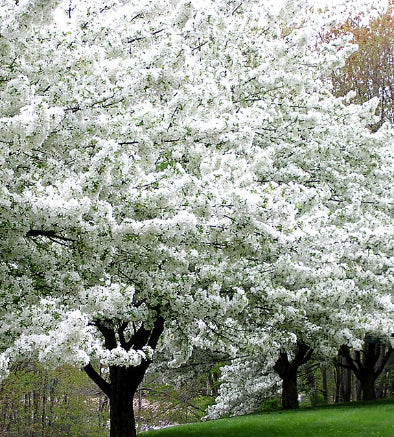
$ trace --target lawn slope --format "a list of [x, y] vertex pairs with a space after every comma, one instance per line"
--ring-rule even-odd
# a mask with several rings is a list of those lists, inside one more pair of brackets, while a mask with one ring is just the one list
[[307, 409], [295, 411], [284, 411], [251, 415], [187, 425], [178, 426], [155, 431], [140, 433], [140, 437], [335, 437], [394, 437], [394, 400], [381, 402], [369, 403], [355, 403], [318, 409]]

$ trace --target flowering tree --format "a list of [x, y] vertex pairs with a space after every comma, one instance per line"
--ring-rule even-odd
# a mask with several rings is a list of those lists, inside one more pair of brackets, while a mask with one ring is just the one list
[[[205, 163], [221, 159], [243, 134], [236, 133], [229, 139], [232, 120], [227, 126], [224, 119], [235, 115], [235, 109], [217, 100], [226, 85], [210, 66], [217, 49], [210, 39], [206, 59], [201, 54], [202, 37], [209, 38], [209, 23], [204, 11], [188, 24], [194, 8], [188, 4], [125, 2], [7, 1], [1, 5], [1, 155], [2, 159], [1, 216], [1, 291], [2, 373], [4, 377], [10, 363], [24, 356], [31, 356], [50, 364], [69, 362], [79, 364], [109, 397], [111, 410], [111, 436], [135, 436], [132, 402], [134, 393], [153, 357], [153, 353], [166, 327], [163, 343], [171, 346], [174, 364], [188, 357], [194, 337], [198, 336], [200, 319], [225, 316], [227, 312], [237, 311], [244, 306], [243, 292], [229, 284], [223, 295], [220, 280], [222, 262], [208, 231], [215, 225], [210, 207], [210, 176]], [[99, 374], [99, 366], [106, 366], [107, 374]], [[183, 27], [188, 25], [197, 27], [194, 33]], [[212, 6], [212, 14], [223, 5]]]
[[352, 34], [354, 43], [360, 48], [348, 58], [344, 67], [334, 72], [332, 76], [335, 92], [339, 95], [344, 95], [352, 90], [356, 92], [353, 101], [360, 103], [368, 100], [375, 96], [379, 97], [379, 104], [377, 108], [379, 120], [372, 128], [377, 130], [385, 120], [394, 124], [393, 101], [393, 82], [392, 53], [394, 45], [393, 18], [393, 4], [387, 1], [387, 8], [376, 17], [365, 23], [365, 17], [358, 15], [350, 18], [344, 23], [334, 28], [325, 38], [335, 35], [348, 33]]
[[[255, 82], [248, 83], [249, 89], [244, 91], [253, 103], [254, 110], [264, 111], [256, 125], [253, 156], [236, 199], [228, 202], [241, 204], [242, 216], [232, 216], [234, 227], [231, 249], [240, 252], [238, 275], [248, 297], [248, 314], [238, 326], [246, 332], [243, 353], [249, 354], [247, 359], [236, 360], [233, 366], [225, 368], [222, 388], [217, 404], [211, 411], [211, 418], [226, 413], [240, 414], [251, 411], [256, 403], [258, 388], [270, 389], [278, 383], [273, 376], [271, 382], [264, 376], [275, 370], [283, 379], [282, 364], [302, 364], [312, 351], [316, 357], [333, 357], [343, 343], [360, 351], [365, 337], [371, 335], [390, 343], [393, 330], [392, 279], [393, 264], [392, 249], [392, 191], [393, 169], [392, 134], [387, 124], [378, 135], [371, 135], [365, 127], [375, 120], [372, 116], [377, 99], [361, 106], [346, 104], [351, 95], [338, 100], [332, 96], [332, 86], [326, 73], [344, 65], [338, 46], [347, 49], [343, 41], [325, 45], [316, 54], [313, 35], [310, 39], [301, 25], [294, 25], [290, 36], [273, 42], [274, 53], [285, 53], [292, 59], [282, 73], [280, 80], [282, 88], [263, 94]], [[283, 30], [289, 23], [288, 15], [277, 15], [279, 27]], [[291, 372], [290, 387], [295, 387], [296, 372]], [[306, 350], [304, 358], [297, 359], [300, 347]], [[296, 390], [290, 390], [293, 394], [292, 405], [297, 405]], [[257, 378], [265, 383], [252, 385]], [[266, 59], [269, 44], [264, 43]], [[261, 58], [255, 65], [265, 65]], [[264, 359], [259, 367], [254, 361]], [[309, 26], [311, 34], [317, 29]], [[272, 54], [273, 63], [278, 59]], [[253, 391], [244, 388], [254, 386]]]
[[333, 40], [317, 52], [310, 43], [323, 16], [296, 16], [297, 6], [291, 2], [274, 10], [260, 1], [177, 1], [87, 0], [79, 1], [7, 0], [0, 7], [1, 79], [1, 249], [1, 371], [4, 376], [10, 363], [26, 355], [54, 365], [63, 362], [79, 364], [109, 397], [111, 412], [111, 437], [135, 436], [132, 399], [158, 347], [172, 350], [172, 366], [187, 360], [194, 346], [219, 348], [236, 355], [235, 332], [249, 349], [292, 349], [299, 339], [315, 349], [331, 348], [331, 339], [355, 346], [364, 332], [392, 332], [388, 317], [378, 318], [392, 307], [384, 296], [391, 285], [392, 187], [386, 182], [392, 175], [392, 151], [389, 146], [390, 131], [384, 127], [374, 136], [364, 127], [374, 112], [376, 101], [357, 107], [332, 96], [326, 76], [354, 49], [347, 44], [338, 52]]

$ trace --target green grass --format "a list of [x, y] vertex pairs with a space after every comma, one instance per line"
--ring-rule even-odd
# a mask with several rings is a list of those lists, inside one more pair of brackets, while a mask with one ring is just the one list
[[303, 409], [296, 411], [282, 411], [258, 414], [193, 424], [177, 426], [160, 430], [140, 433], [140, 437], [335, 437], [394, 437], [394, 400], [369, 403], [358, 403], [320, 408]]

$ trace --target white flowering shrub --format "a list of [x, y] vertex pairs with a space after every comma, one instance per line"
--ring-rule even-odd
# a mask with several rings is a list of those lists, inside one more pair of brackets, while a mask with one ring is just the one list
[[208, 414], [206, 418], [213, 419], [219, 418], [228, 415], [232, 416], [248, 414], [255, 412], [260, 408], [265, 400], [273, 396], [278, 394], [280, 386], [280, 379], [272, 370], [272, 358], [262, 355], [256, 355], [251, 358], [243, 358], [235, 359], [232, 363], [221, 368], [221, 383], [218, 396], [214, 405], [208, 408]]

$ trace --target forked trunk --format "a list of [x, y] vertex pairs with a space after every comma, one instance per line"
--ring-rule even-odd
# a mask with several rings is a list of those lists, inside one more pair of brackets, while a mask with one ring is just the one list
[[[109, 380], [103, 378], [94, 368], [90, 363], [83, 368], [87, 374], [101, 389], [108, 396], [110, 407], [110, 437], [136, 437], [136, 426], [133, 405], [134, 396], [150, 364], [150, 359], [145, 359], [137, 366], [133, 366], [127, 367], [119, 365], [109, 365]], [[121, 323], [116, 330], [96, 320], [95, 325], [104, 338], [106, 348], [110, 351], [116, 348], [119, 342], [121, 347], [128, 352], [131, 348], [139, 350], [148, 345], [153, 351], [156, 347], [159, 339], [164, 329], [164, 320], [159, 314], [153, 326], [147, 329], [142, 324], [137, 330], [134, 326], [134, 332], [129, 339], [125, 339], [125, 331], [128, 325], [128, 322]]]
[[300, 366], [309, 360], [313, 352], [311, 348], [302, 342], [298, 341], [293, 359], [289, 360], [288, 354], [284, 351], [281, 352], [273, 368], [282, 380], [282, 409], [297, 409], [299, 406], [297, 384], [297, 373]]
[[375, 383], [378, 377], [383, 371], [387, 363], [393, 355], [393, 349], [390, 345], [386, 350], [386, 345], [379, 342], [379, 339], [375, 339], [371, 337], [366, 337], [364, 344], [364, 349], [361, 351], [354, 351], [354, 355], [351, 357], [350, 348], [345, 345], [341, 347], [340, 354], [347, 357], [348, 361], [347, 367], [353, 371], [357, 378], [361, 387], [363, 400], [375, 400], [376, 396]]

